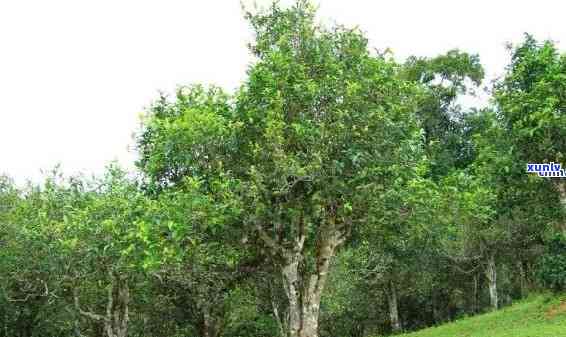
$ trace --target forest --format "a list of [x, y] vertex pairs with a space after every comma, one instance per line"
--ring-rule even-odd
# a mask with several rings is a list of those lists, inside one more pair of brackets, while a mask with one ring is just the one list
[[[560, 163], [566, 163], [566, 56], [553, 41], [544, 41], [525, 33], [522, 42], [508, 46], [510, 63], [487, 89], [490, 101], [478, 108], [463, 106], [461, 98], [481, 92], [485, 74], [479, 55], [456, 49], [434, 57], [413, 56], [399, 62], [390, 51], [373, 48], [359, 28], [319, 25], [316, 8], [310, 1], [300, 0], [288, 8], [277, 4], [261, 10], [243, 12], [254, 34], [248, 50], [254, 57], [239, 88], [233, 92], [214, 86], [198, 84], [179, 86], [175, 93], [158, 95], [144, 113], [134, 139], [137, 156], [136, 171], [131, 172], [111, 163], [102, 176], [65, 175], [56, 167], [42, 181], [17, 184], [9, 176], [0, 176], [0, 337], [373, 337], [400, 334], [503, 308], [532, 294], [566, 292], [566, 179]], [[536, 173], [542, 164], [553, 164], [554, 177]]]

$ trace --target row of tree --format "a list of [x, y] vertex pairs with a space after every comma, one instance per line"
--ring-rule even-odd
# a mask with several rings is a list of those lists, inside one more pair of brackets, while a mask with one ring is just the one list
[[373, 336], [430, 326], [462, 316], [495, 309], [540, 288], [562, 290], [566, 285], [566, 179], [546, 179], [526, 174], [526, 163], [563, 162], [566, 151], [566, 56], [560, 54], [552, 42], [539, 43], [528, 34], [519, 46], [510, 47], [512, 59], [504, 77], [494, 84], [489, 108], [463, 110], [458, 99], [479, 89], [484, 75], [478, 56], [455, 50], [434, 58], [412, 57], [400, 64], [387, 52], [372, 52], [362, 32], [340, 26], [328, 28], [317, 25], [313, 5], [301, 0], [288, 9], [274, 5], [267, 10], [246, 14], [256, 36], [250, 49], [256, 59], [247, 71], [247, 79], [233, 95], [215, 87], [192, 86], [179, 88], [174, 97], [161, 96], [148, 110], [137, 138], [139, 176], [132, 176], [112, 164], [102, 178], [64, 177], [56, 170], [40, 183], [18, 187], [8, 178], [0, 179], [0, 337], [124, 336], [274, 336], [297, 337], [334, 336]]

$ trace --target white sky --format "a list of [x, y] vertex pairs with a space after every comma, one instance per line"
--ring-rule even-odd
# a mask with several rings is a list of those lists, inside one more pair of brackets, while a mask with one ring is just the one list
[[[133, 144], [132, 133], [138, 129], [139, 114], [157, 95], [158, 90], [172, 91], [177, 84], [203, 83], [220, 85], [229, 90], [236, 88], [245, 75], [245, 70], [251, 59], [246, 48], [251, 36], [238, 0], [155, 0], [151, 1], [103, 0], [0, 0], [0, 172], [6, 173], [20, 181], [40, 178], [40, 169], [48, 169], [61, 162], [65, 173], [99, 173], [107, 163], [115, 159], [131, 170], [135, 154], [127, 148]], [[319, 0], [321, 19], [326, 22], [337, 22], [351, 26], [357, 25], [366, 32], [372, 46], [380, 49], [391, 48], [400, 59], [410, 55], [432, 56], [454, 48], [479, 53], [490, 80], [501, 73], [508, 59], [504, 43], [520, 41], [523, 32], [530, 32], [540, 39], [550, 38], [559, 42], [566, 41], [566, 1], [556, 0], [520, 1], [503, 0], [477, 1], [447, 0], [421, 1]]]

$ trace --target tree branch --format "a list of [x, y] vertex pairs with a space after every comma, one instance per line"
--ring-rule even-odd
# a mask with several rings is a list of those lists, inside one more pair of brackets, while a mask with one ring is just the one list
[[272, 253], [282, 253], [286, 250], [283, 247], [270, 237], [268, 233], [258, 224], [257, 223], [255, 227], [258, 232], [260, 239], [264, 242], [267, 247], [271, 249]]
[[77, 288], [73, 288], [74, 305], [76, 309], [80, 314], [84, 316], [92, 319], [96, 321], [106, 321], [106, 319], [104, 316], [100, 315], [87, 311], [82, 310], [79, 303], [78, 289]]

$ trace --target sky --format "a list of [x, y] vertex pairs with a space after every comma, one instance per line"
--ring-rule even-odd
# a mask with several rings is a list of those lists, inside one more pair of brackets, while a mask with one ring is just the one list
[[[253, 62], [246, 46], [251, 40], [252, 34], [242, 15], [241, 2], [237, 0], [135, 0], [0, 0], [0, 173], [8, 174], [18, 182], [41, 179], [42, 170], [49, 170], [59, 163], [66, 174], [100, 174], [108, 163], [116, 161], [129, 170], [134, 170], [135, 151], [133, 135], [140, 127], [139, 116], [161, 91], [171, 92], [179, 85], [198, 83], [219, 85], [230, 91], [234, 90], [245, 77], [246, 68]], [[524, 32], [529, 32], [539, 39], [553, 39], [564, 50], [566, 46], [566, 1], [554, 0], [523, 1], [519, 0], [464, 1], [460, 0], [398, 0], [394, 1], [364, 0], [318, 0], [319, 20], [326, 25], [336, 23], [359, 27], [369, 39], [370, 45], [380, 50], [390, 48], [400, 61], [410, 55], [434, 56], [455, 48], [479, 54], [487, 74], [485, 85], [502, 74], [509, 59], [505, 44], [520, 42]], [[243, 0], [244, 5], [251, 6], [253, 1]], [[269, 2], [258, 0], [260, 6]]]

